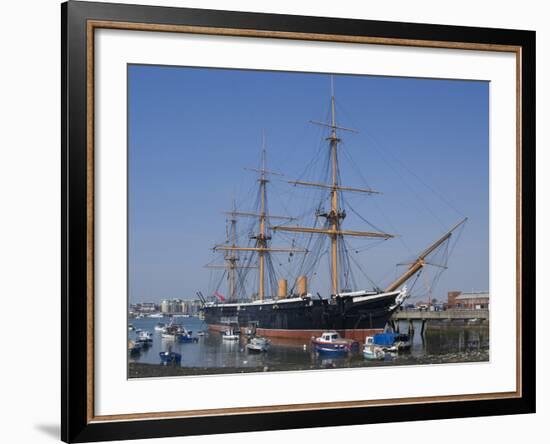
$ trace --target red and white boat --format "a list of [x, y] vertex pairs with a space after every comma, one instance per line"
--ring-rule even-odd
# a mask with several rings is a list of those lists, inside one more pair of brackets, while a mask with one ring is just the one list
[[325, 331], [320, 337], [312, 338], [311, 345], [316, 352], [326, 354], [346, 354], [358, 351], [359, 349], [359, 342], [354, 340], [342, 338], [337, 331]]

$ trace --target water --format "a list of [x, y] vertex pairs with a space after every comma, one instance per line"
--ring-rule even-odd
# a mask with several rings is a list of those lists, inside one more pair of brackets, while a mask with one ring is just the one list
[[[198, 336], [198, 342], [190, 343], [182, 343], [161, 337], [161, 332], [153, 329], [158, 322], [168, 323], [169, 319], [149, 318], [131, 320], [135, 328], [153, 332], [153, 343], [138, 355], [129, 358], [130, 363], [160, 364], [159, 352], [169, 350], [182, 354], [181, 368], [190, 370], [188, 374], [229, 373], [244, 371], [275, 371], [393, 365], [408, 365], [488, 361], [489, 331], [488, 324], [447, 323], [436, 323], [428, 324], [423, 338], [420, 333], [421, 325], [415, 321], [410, 352], [387, 355], [383, 361], [366, 361], [361, 353], [351, 356], [327, 359], [311, 352], [308, 341], [303, 340], [282, 342], [274, 339], [268, 353], [249, 353], [246, 348], [246, 338], [242, 338], [238, 341], [224, 341], [219, 332], [207, 332], [206, 336]], [[193, 332], [194, 337], [199, 330], [207, 331], [206, 323], [196, 318], [176, 318], [176, 322]], [[408, 329], [408, 322], [401, 322], [399, 326], [401, 332], [406, 333]], [[128, 331], [129, 339], [135, 339], [137, 333]]]

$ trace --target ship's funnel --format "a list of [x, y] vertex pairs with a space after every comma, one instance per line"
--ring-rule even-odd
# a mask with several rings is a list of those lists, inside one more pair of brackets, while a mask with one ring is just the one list
[[279, 279], [278, 282], [278, 299], [281, 299], [286, 297], [287, 295], [287, 280], [285, 279]]
[[303, 296], [307, 295], [308, 290], [307, 287], [307, 276], [303, 275], [302, 275], [297, 278], [297, 283], [296, 288], [297, 286], [297, 292], [298, 296]]

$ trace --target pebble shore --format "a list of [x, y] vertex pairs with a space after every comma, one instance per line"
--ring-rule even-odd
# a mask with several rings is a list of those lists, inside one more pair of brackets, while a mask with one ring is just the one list
[[431, 365], [457, 363], [478, 362], [489, 362], [489, 354], [488, 350], [480, 350], [463, 353], [452, 353], [443, 355], [425, 356], [421, 358], [417, 358], [411, 355], [404, 354], [399, 356], [398, 360], [376, 361], [368, 361], [361, 359], [342, 362], [338, 365], [329, 364], [323, 367], [316, 366], [306, 367], [299, 365], [285, 365], [265, 367], [181, 367], [170, 365], [151, 364], [135, 362], [130, 362], [128, 369], [128, 378], [141, 378], [158, 377], [181, 376], [190, 376], [224, 374], [232, 374], [262, 372], [285, 371], [312, 370], [317, 370], [325, 368], [352, 368], [382, 366], [417, 365]]

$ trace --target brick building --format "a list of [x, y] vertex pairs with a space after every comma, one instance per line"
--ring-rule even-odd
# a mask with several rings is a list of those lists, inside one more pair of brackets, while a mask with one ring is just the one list
[[488, 309], [490, 301], [490, 294], [488, 291], [478, 292], [468, 292], [452, 291], [448, 293], [448, 303], [447, 305], [448, 309]]

